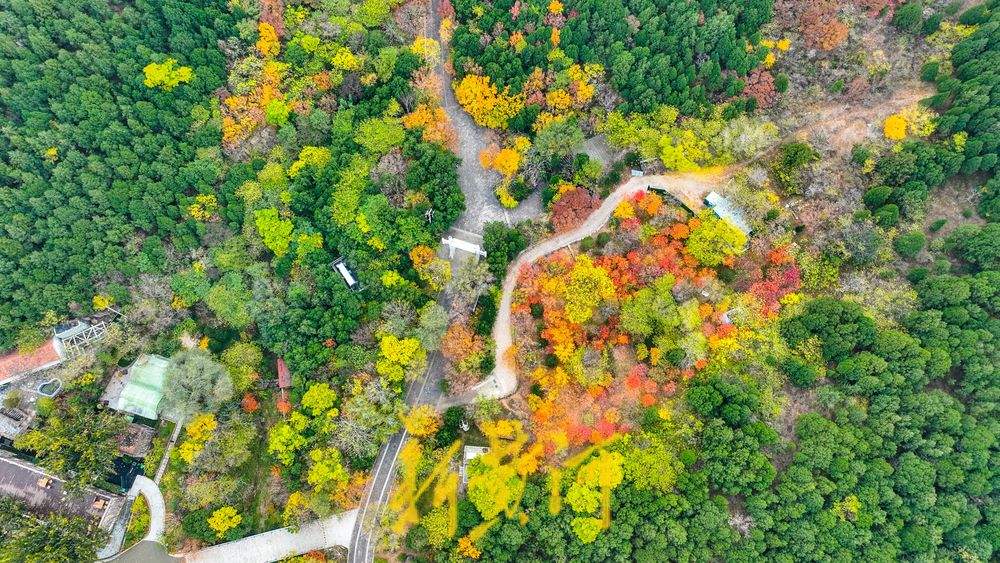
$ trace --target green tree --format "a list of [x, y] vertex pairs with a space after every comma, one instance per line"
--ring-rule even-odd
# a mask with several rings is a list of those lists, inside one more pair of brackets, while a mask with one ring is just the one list
[[80, 516], [68, 516], [57, 513], [37, 517], [29, 514], [26, 506], [6, 497], [1, 501], [4, 515], [0, 521], [0, 531], [4, 532], [4, 541], [0, 546], [0, 560], [30, 563], [70, 563], [95, 560], [97, 551], [104, 546], [109, 537], [107, 532]]
[[55, 414], [46, 418], [42, 426], [15, 439], [15, 447], [35, 452], [39, 464], [65, 478], [67, 490], [78, 491], [105, 478], [114, 471], [114, 461], [118, 456], [118, 437], [125, 430], [126, 422], [122, 416], [109, 410], [97, 411], [93, 405], [79, 400], [70, 400], [63, 403]]
[[209, 291], [205, 297], [205, 303], [220, 320], [235, 328], [241, 329], [247, 327], [252, 321], [249, 308], [253, 295], [245, 286], [241, 275], [235, 272], [231, 272], [224, 275]]
[[224, 367], [215, 361], [204, 351], [194, 349], [179, 352], [172, 357], [165, 373], [163, 409], [186, 419], [197, 412], [214, 412], [225, 402], [232, 398], [233, 390], [233, 383]]

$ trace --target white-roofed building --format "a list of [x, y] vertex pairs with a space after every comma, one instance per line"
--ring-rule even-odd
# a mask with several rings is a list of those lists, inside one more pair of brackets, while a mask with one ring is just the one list
[[749, 223], [742, 211], [737, 205], [727, 198], [716, 192], [712, 191], [704, 199], [705, 204], [720, 218], [728, 221], [748, 236], [751, 232], [751, 228]]

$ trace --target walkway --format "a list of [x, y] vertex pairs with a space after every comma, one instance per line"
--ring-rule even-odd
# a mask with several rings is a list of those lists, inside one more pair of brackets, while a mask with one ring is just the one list
[[176, 420], [174, 428], [166, 446], [165, 447], [163, 456], [155, 474], [153, 481], [158, 484], [159, 483], [169, 464], [170, 454], [180, 435], [183, 425], [183, 417], [176, 417], [175, 420]]
[[150, 527], [142, 542], [161, 543], [165, 530], [165, 503], [157, 484], [145, 476], [140, 475], [136, 477], [124, 500], [124, 505], [114, 525], [111, 529], [111, 537], [107, 545], [97, 553], [98, 559], [104, 559], [115, 556], [122, 548], [128, 524], [131, 517], [131, 509], [135, 499], [142, 494], [146, 501], [150, 516]]
[[511, 326], [511, 310], [513, 295], [521, 269], [548, 254], [579, 241], [601, 230], [608, 221], [617, 205], [623, 200], [638, 192], [653, 188], [667, 191], [691, 209], [701, 209], [703, 196], [720, 184], [728, 176], [725, 170], [712, 170], [699, 173], [676, 173], [632, 178], [620, 186], [605, 199], [599, 208], [595, 211], [577, 228], [552, 236], [525, 250], [510, 265], [504, 280], [503, 290], [497, 318], [493, 328], [493, 336], [495, 343], [495, 369], [489, 377], [475, 387], [476, 394], [483, 397], [502, 398], [511, 394], [517, 389], [517, 376], [516, 367], [508, 356], [508, 350], [513, 346]]
[[250, 536], [246, 538], [209, 547], [185, 556], [186, 563], [268, 563], [315, 550], [321, 550], [335, 545], [348, 546], [357, 515], [357, 509], [305, 524], [296, 533], [284, 528]]
[[150, 519], [150, 527], [143, 540], [161, 542], [165, 531], [165, 503], [161, 493], [156, 483], [144, 476], [141, 475], [136, 477], [128, 496], [131, 502], [140, 492], [145, 498], [149, 507]]

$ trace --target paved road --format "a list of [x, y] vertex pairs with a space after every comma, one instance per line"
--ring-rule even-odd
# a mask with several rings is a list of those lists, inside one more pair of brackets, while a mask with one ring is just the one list
[[287, 528], [278, 529], [206, 548], [185, 557], [186, 563], [268, 563], [315, 550], [320, 550], [336, 545], [347, 545], [356, 521], [357, 510], [351, 510], [344, 513], [314, 521], [304, 525], [297, 532], [292, 532]]
[[147, 540], [142, 540], [134, 546], [119, 554], [108, 563], [179, 563], [185, 560], [183, 558], [175, 557], [168, 554], [165, 547], [161, 543]]
[[510, 323], [513, 294], [521, 268], [548, 254], [578, 241], [597, 232], [606, 224], [617, 205], [624, 199], [636, 193], [653, 187], [667, 191], [692, 209], [700, 208], [705, 194], [719, 185], [726, 175], [725, 170], [700, 174], [685, 174], [677, 173], [633, 178], [621, 185], [604, 200], [599, 208], [595, 211], [577, 228], [550, 237], [523, 251], [509, 267], [504, 282], [502, 295], [497, 317], [493, 329], [493, 336], [495, 343], [495, 368], [492, 374], [473, 390], [481, 396], [503, 398], [513, 393], [517, 387], [517, 377], [516, 368], [506, 356], [513, 343]]
[[[348, 563], [367, 563], [373, 561], [378, 539], [373, 531], [378, 525], [390, 495], [395, 475], [396, 460], [407, 437], [405, 429], [391, 437], [383, 447], [374, 465], [367, 489], [360, 505], [349, 545]], [[438, 404], [442, 398], [439, 382], [443, 375], [444, 358], [436, 352], [431, 355], [423, 378], [410, 384], [405, 399], [407, 404]]]
[[[465, 112], [457, 101], [451, 86], [451, 77], [445, 71], [442, 63], [435, 70], [443, 86], [442, 105], [457, 133], [457, 154], [461, 160], [458, 171], [460, 187], [465, 195], [466, 211], [456, 220], [455, 227], [461, 230], [482, 234], [485, 224], [492, 221], [502, 221], [510, 224], [542, 215], [540, 194], [537, 190], [516, 208], [509, 210], [500, 205], [494, 194], [494, 190], [500, 179], [499, 173], [482, 169], [479, 160], [479, 153], [488, 147], [492, 135], [489, 130], [476, 125], [471, 117]], [[440, 41], [440, 17], [437, 12], [441, 0], [432, 0], [430, 9], [432, 16], [429, 20], [428, 36]], [[448, 48], [443, 46], [442, 61], [447, 60]]]
[[111, 529], [111, 537], [107, 545], [97, 553], [98, 560], [114, 557], [122, 548], [131, 514], [131, 508], [135, 499], [141, 494], [145, 499], [149, 510], [150, 520], [149, 528], [142, 542], [160, 543], [165, 531], [165, 504], [161, 493], [155, 482], [140, 474], [135, 479], [124, 500], [124, 505], [115, 523]]

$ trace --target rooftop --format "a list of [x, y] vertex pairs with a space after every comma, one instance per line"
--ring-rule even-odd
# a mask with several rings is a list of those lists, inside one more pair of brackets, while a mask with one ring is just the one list
[[108, 525], [121, 507], [122, 501], [121, 497], [93, 489], [88, 489], [75, 496], [65, 493], [62, 480], [49, 474], [32, 464], [8, 457], [0, 457], [0, 494], [15, 498], [25, 503], [34, 511], [41, 513], [57, 512], [85, 517], [102, 526]]
[[17, 377], [28, 374], [56, 365], [62, 360], [54, 339], [50, 339], [42, 346], [30, 352], [22, 353], [15, 351], [0, 357], [0, 384], [10, 381]]
[[160, 355], [140, 355], [129, 368], [125, 377], [125, 384], [116, 400], [109, 402], [109, 406], [114, 409], [153, 420], [158, 419], [160, 402], [162, 400], [166, 369], [170, 361]]
[[729, 199], [716, 192], [712, 191], [705, 198], [705, 203], [721, 218], [730, 222], [745, 234], [749, 235], [751, 231], [750, 225], [742, 211], [738, 206]]
[[278, 382], [279, 388], [284, 389], [291, 387], [291, 379], [289, 370], [286, 364], [282, 358], [278, 358], [277, 361]]

